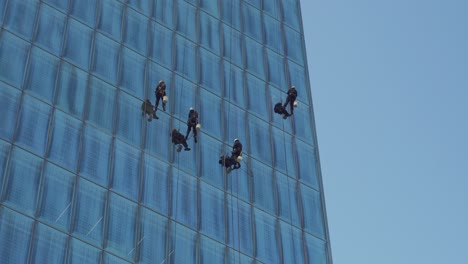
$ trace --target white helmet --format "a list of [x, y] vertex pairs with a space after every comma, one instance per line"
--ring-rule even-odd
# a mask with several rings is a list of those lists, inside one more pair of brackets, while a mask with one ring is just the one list
[[292, 89], [295, 89], [295, 86], [291, 86]]
[[192, 111], [195, 109], [192, 107], [190, 107], [189, 110]]
[[238, 140], [239, 142], [238, 138], [235, 138], [234, 141], [235, 144]]
[[159, 84], [164, 83], [164, 82], [165, 81], [161, 80], [160, 79]]

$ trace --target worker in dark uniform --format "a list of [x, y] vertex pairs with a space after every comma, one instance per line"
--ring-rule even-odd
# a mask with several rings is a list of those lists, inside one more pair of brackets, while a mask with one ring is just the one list
[[236, 138], [235, 140], [234, 138], [234, 143], [232, 151], [232, 155], [231, 157], [235, 160], [237, 160], [240, 155], [241, 157], [242, 153], [242, 145], [240, 141]]
[[162, 80], [160, 80], [155, 90], [156, 101], [155, 104], [155, 112], [157, 111], [159, 103], [160, 100], [163, 99], [162, 105], [163, 107], [163, 111], [165, 111], [166, 102], [164, 100], [164, 96], [166, 96], [166, 85], [164, 81]]
[[226, 172], [228, 173], [233, 170], [235, 169], [239, 169], [241, 167], [240, 163], [236, 160], [233, 159], [232, 156], [226, 155], [221, 155], [219, 159], [218, 163], [225, 167], [226, 167]]
[[193, 130], [194, 140], [196, 144], [197, 142], [197, 131], [196, 127], [198, 123], [198, 112], [196, 111], [191, 107], [190, 106], [188, 117], [187, 126], [187, 130], [185, 139], [187, 140], [191, 130]]
[[186, 151], [189, 151], [190, 149], [188, 146], [184, 136], [180, 132], [175, 129], [173, 129], [171, 134], [172, 142], [174, 145], [178, 145], [177, 148], [177, 152], [180, 152], [182, 148], [181, 144], [182, 146], [183, 144], [185, 152]]
[[153, 106], [150, 101], [151, 100], [146, 99], [142, 104], [141, 106], [142, 114], [143, 115], [147, 114], [148, 116], [148, 121], [152, 122], [152, 118], [159, 119], [157, 116], [155, 111], [154, 110]]
[[287, 97], [285, 102], [283, 106], [283, 108], [287, 109], [286, 108], [289, 102], [290, 106], [290, 115], [293, 115], [293, 109], [295, 101], [297, 97], [297, 92], [295, 88], [295, 86], [291, 86], [287, 93]]
[[289, 115], [290, 117], [290, 115], [284, 107], [283, 107], [281, 102], [277, 102], [279, 103], [275, 104], [274, 108], [274, 112], [279, 114], [283, 116], [283, 119], [286, 119]]

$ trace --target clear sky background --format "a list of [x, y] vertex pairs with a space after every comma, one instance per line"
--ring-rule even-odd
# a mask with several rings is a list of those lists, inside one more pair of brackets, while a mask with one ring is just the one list
[[468, 0], [301, 0], [302, 13], [326, 201], [334, 264], [468, 264]]

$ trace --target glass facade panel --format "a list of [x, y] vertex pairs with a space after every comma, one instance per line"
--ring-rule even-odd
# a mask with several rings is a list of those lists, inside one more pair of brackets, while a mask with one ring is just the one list
[[82, 122], [67, 114], [58, 110], [56, 110], [54, 114], [54, 118], [49, 150], [49, 159], [64, 167], [72, 172], [76, 172], [77, 163], [79, 152], [82, 126]]
[[43, 224], [38, 224], [36, 228], [35, 233], [34, 239], [32, 242], [32, 246], [33, 250], [31, 256], [34, 263], [42, 264], [57, 263], [65, 263], [66, 243], [67, 235], [63, 233], [57, 231]]
[[27, 263], [29, 244], [32, 231], [33, 220], [30, 218], [13, 211], [14, 210], [9, 209], [4, 206], [0, 206], [0, 242], [0, 259], [5, 263]]
[[73, 193], [75, 186], [76, 176], [70, 172], [49, 162], [47, 162], [45, 166], [40, 204], [38, 214], [41, 219], [51, 225], [64, 231], [68, 231], [71, 218]]
[[22, 88], [23, 75], [25, 71], [26, 62], [29, 50], [30, 44], [19, 38], [10, 33], [3, 31], [0, 35], [0, 80], [8, 83], [18, 88]]
[[[75, 20], [70, 18], [68, 21], [67, 34], [66, 40], [64, 48], [64, 56], [72, 62], [84, 70], [88, 70], [92, 45], [92, 29], [83, 25], [79, 22]], [[75, 4], [78, 1], [74, 1]]]
[[34, 95], [50, 103], [52, 102], [54, 93], [56, 80], [58, 72], [58, 66], [59, 62], [58, 58], [38, 48], [33, 47], [31, 51], [30, 61], [29, 66], [29, 75], [27, 79], [25, 89], [29, 91]]
[[120, 45], [116, 42], [108, 38], [101, 34], [97, 33], [95, 36], [95, 40], [93, 62], [91, 69], [94, 73], [108, 82], [112, 84], [116, 84], [118, 82], [118, 78]]
[[[200, 42], [202, 46], [219, 56], [220, 54], [220, 21], [212, 17], [204, 12], [200, 12]], [[202, 56], [203, 59], [203, 55]]]
[[[63, 0], [0, 0], [0, 103], [3, 113], [0, 128], [0, 263], [277, 263], [303, 263], [332, 264], [316, 142], [316, 137], [304, 41], [298, 0]], [[201, 127], [196, 140], [187, 137], [187, 143], [191, 150], [178, 152], [170, 137], [173, 128], [186, 136], [189, 107], [198, 111]], [[149, 121], [140, 108], [144, 99], [155, 102], [155, 90], [160, 80], [165, 80], [167, 100], [164, 110], [160, 101], [156, 110], [158, 118]], [[287, 89], [292, 85], [297, 87], [299, 104], [291, 118], [284, 119], [272, 111], [276, 102], [284, 103]], [[218, 162], [220, 155], [230, 155], [235, 137], [244, 145], [238, 169], [228, 170]]]
[[28, 95], [23, 95], [22, 107], [19, 114], [18, 126], [15, 137], [15, 141], [18, 145], [26, 148], [38, 155], [44, 155], [47, 139], [47, 135], [50, 118], [51, 108], [50, 106]]
[[66, 62], [62, 62], [59, 77], [57, 82], [56, 105], [62, 110], [70, 114], [77, 116], [78, 118], [82, 118], [84, 110], [86, 98], [86, 90], [88, 78], [88, 74], [76, 67]]
[[146, 55], [147, 51], [148, 18], [140, 14], [129, 8], [127, 8], [125, 14], [124, 25], [124, 43], [129, 47], [135, 50], [141, 54]]
[[34, 31], [36, 14], [39, 6], [39, 0], [26, 0], [24, 1], [8, 1], [7, 12], [4, 19], [4, 27], [9, 30], [18, 34], [24, 38], [30, 40]]
[[36, 207], [40, 181], [43, 163], [42, 159], [15, 146], [12, 151], [11, 158], [12, 159], [9, 165], [8, 172], [6, 175], [6, 187], [7, 189], [3, 196], [5, 200], [5, 204], [13, 206], [21, 210], [28, 215], [34, 215]]
[[20, 102], [21, 96], [21, 92], [2, 82], [0, 82], [0, 104], [2, 107], [2, 117], [0, 120], [0, 137], [7, 140], [11, 140], [13, 136], [14, 131], [16, 124], [16, 120], [18, 113]]
[[35, 40], [36, 44], [46, 49], [50, 52], [57, 56], [60, 56], [63, 38], [65, 30], [66, 15], [49, 6], [45, 4], [41, 4], [38, 24], [37, 29], [35, 35]]
[[84, 128], [84, 131], [82, 148], [79, 174], [92, 181], [107, 187], [108, 180], [109, 166], [112, 138], [111, 136], [89, 125]]
[[122, 23], [123, 13], [124, 8], [123, 4], [117, 1], [113, 0], [101, 0], [99, 3], [100, 6], [99, 11], [100, 12], [97, 27], [97, 29], [105, 34], [107, 34], [116, 41], [120, 41], [122, 38], [122, 26], [121, 28]]

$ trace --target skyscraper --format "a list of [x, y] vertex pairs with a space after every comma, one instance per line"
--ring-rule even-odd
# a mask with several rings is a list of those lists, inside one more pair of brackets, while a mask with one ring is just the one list
[[[331, 257], [301, 18], [299, 0], [19, 0], [0, 0], [0, 104], [2, 115], [0, 125], [0, 263], [331, 263]], [[187, 116], [190, 106], [199, 112], [201, 126], [197, 143], [189, 136], [190, 151], [176, 152], [169, 135], [173, 127], [185, 135]], [[160, 79], [166, 81], [169, 100], [166, 111], [158, 110], [159, 119], [148, 122], [139, 108], [146, 97], [154, 103], [154, 90]], [[219, 155], [230, 153], [234, 138], [238, 138], [244, 146], [241, 168], [227, 174], [218, 162]], [[285, 101], [287, 89], [292, 85], [297, 87], [299, 104], [292, 117], [285, 119], [273, 112], [273, 104]]]

